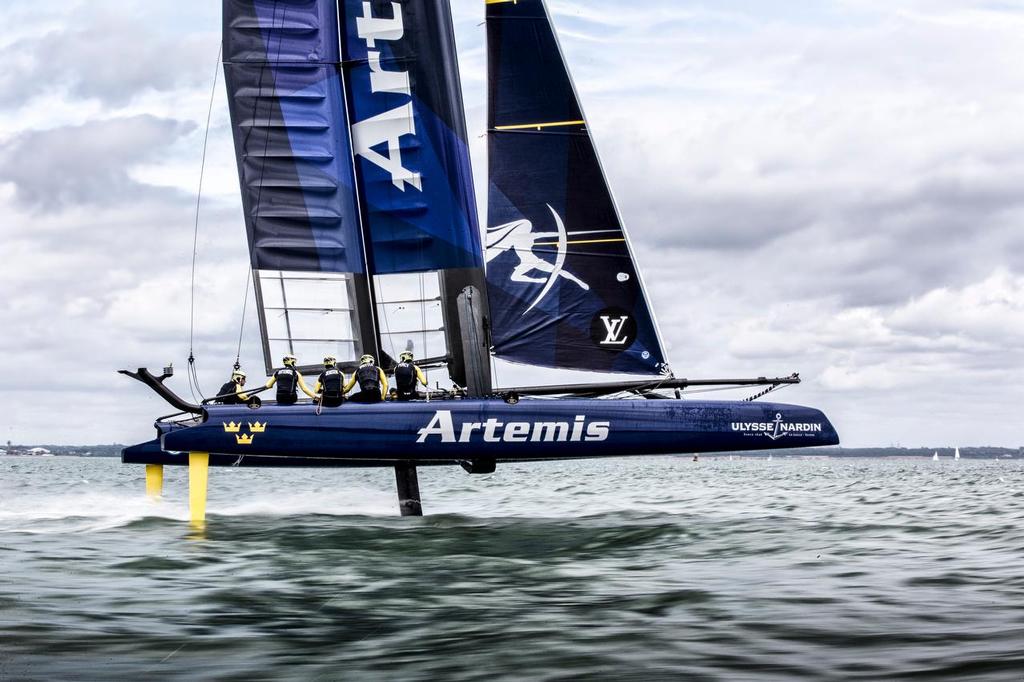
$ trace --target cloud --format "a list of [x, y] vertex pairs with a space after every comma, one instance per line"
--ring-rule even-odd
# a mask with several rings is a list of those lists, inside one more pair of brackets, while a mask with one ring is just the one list
[[141, 93], [149, 91], [166, 92], [185, 87], [199, 87], [209, 78], [207, 47], [216, 43], [209, 32], [181, 35], [168, 34], [160, 24], [152, 20], [146, 22], [146, 11], [138, 12], [129, 4], [100, 1], [72, 9], [59, 19], [52, 15], [28, 17], [26, 23], [37, 26], [37, 30], [0, 46], [0, 59], [6, 66], [0, 73], [0, 107], [21, 106], [31, 99], [50, 92], [63, 92], [75, 98], [85, 99], [94, 98], [109, 106], [123, 106]]
[[[1024, 399], [1021, 295], [1024, 284], [1024, 131], [1022, 7], [979, 0], [830, 0], [823, 3], [653, 0], [636, 9], [611, 0], [549, 0], [593, 132], [624, 215], [677, 375], [697, 377], [802, 373], [805, 384], [778, 394], [780, 399], [825, 408], [849, 445], [947, 443], [1020, 445], [1018, 407]], [[189, 286], [194, 192], [219, 22], [219, 3], [188, 0], [169, 6], [135, 0], [99, 0], [51, 7], [25, 2], [0, 10], [10, 30], [0, 46], [0, 174], [4, 266], [0, 274], [0, 325], [0, 351], [22, 360], [8, 372], [0, 404], [23, 440], [125, 440], [149, 437], [151, 419], [164, 405], [112, 370], [184, 359], [188, 352]], [[236, 354], [246, 265], [242, 219], [223, 94], [217, 96], [201, 226], [195, 345], [205, 388], [218, 386]], [[454, 9], [478, 191], [485, 191], [485, 58], [482, 2], [459, 0]], [[37, 370], [61, 366], [76, 415], [61, 432], [43, 411], [25, 407], [48, 396]], [[561, 380], [520, 367], [502, 366], [498, 377], [507, 385]], [[263, 364], [251, 307], [241, 358], [250, 368]], [[180, 374], [171, 383], [187, 394]]]
[[0, 149], [0, 181], [14, 184], [16, 200], [23, 205], [46, 211], [81, 205], [109, 205], [139, 199], [140, 195], [162, 191], [136, 182], [130, 175], [133, 166], [159, 157], [176, 139], [193, 131], [196, 126], [192, 123], [141, 115], [132, 117], [92, 121], [80, 126], [67, 126], [45, 130], [29, 130], [10, 139]]

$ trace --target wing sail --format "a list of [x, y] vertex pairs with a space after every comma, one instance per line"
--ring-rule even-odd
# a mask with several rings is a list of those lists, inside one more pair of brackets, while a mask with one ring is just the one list
[[259, 302], [265, 361], [269, 372], [287, 352], [295, 354], [307, 365], [333, 354], [344, 363], [377, 346], [368, 293], [367, 276], [348, 121], [340, 69], [339, 22], [335, 0], [223, 0], [224, 68], [256, 294]]
[[345, 81], [359, 184], [359, 193], [371, 267], [377, 275], [482, 267], [482, 252], [453, 29], [449, 3], [436, 0], [340, 0]]

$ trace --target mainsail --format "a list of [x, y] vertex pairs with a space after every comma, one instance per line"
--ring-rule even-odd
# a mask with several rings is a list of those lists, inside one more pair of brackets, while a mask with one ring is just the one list
[[489, 215], [485, 247], [494, 354], [507, 360], [548, 367], [640, 374], [659, 374], [668, 372], [662, 346], [629, 245], [543, 0], [487, 0], [489, 95]]

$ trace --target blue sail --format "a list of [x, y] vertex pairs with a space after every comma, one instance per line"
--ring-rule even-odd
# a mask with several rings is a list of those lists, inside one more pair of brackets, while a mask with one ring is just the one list
[[371, 267], [375, 275], [460, 268], [482, 268], [482, 253], [449, 2], [436, 0], [339, 0], [346, 86], [363, 217]]
[[508, 360], [547, 367], [636, 374], [659, 374], [668, 371], [661, 343], [629, 245], [543, 0], [488, 1], [487, 10], [489, 93], [489, 210], [486, 240], [487, 280], [495, 355]]
[[365, 264], [352, 163], [350, 134], [340, 72], [337, 4], [332, 0], [223, 0], [224, 66], [252, 264], [256, 269], [313, 272], [365, 272]]

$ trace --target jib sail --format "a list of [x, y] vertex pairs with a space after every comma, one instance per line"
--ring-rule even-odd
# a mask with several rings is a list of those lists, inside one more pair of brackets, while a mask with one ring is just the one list
[[541, 366], [621, 373], [656, 374], [667, 372], [661, 343], [627, 239], [543, 0], [487, 0], [489, 95], [489, 210], [485, 249], [494, 352], [499, 358]]

